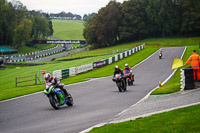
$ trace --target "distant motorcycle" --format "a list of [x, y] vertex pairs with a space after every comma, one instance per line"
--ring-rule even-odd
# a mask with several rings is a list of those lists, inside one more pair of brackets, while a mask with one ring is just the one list
[[131, 75], [130, 70], [125, 70], [124, 72], [124, 76], [126, 80], [126, 83], [128, 83], [128, 86], [133, 85], [133, 79], [131, 79]]
[[116, 74], [114, 78], [113, 79], [114, 82], [116, 82], [119, 92], [126, 91], [127, 89], [126, 81], [125, 81], [124, 77], [120, 74]]
[[69, 93], [70, 97], [71, 98], [66, 98], [66, 97], [63, 92], [60, 88], [55, 88], [54, 86], [50, 85], [49, 85], [45, 87], [47, 88], [45, 90], [44, 88], [44, 93], [49, 99], [49, 101], [52, 107], [57, 110], [58, 109], [65, 104], [69, 106], [73, 106], [73, 99], [71, 95]]
[[163, 58], [162, 57], [162, 53], [159, 53], [159, 59]]
[[160, 59], [161, 59], [163, 54], [162, 55], [162, 50], [160, 50], [158, 54], [159, 58]]

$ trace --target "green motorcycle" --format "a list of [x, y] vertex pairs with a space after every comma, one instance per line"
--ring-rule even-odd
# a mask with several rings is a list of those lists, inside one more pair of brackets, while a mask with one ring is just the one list
[[73, 99], [71, 95], [69, 93], [69, 98], [66, 98], [64, 95], [63, 91], [59, 88], [57, 88], [51, 85], [50, 85], [45, 88], [47, 89], [44, 89], [44, 93], [49, 99], [49, 101], [52, 107], [57, 110], [58, 109], [62, 106], [66, 104], [66, 105], [71, 106], [73, 106]]

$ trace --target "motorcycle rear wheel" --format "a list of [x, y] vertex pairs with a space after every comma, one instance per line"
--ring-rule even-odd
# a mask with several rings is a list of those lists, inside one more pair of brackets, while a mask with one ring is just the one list
[[127, 80], [128, 84], [128, 86], [131, 86], [131, 81], [129, 80]]

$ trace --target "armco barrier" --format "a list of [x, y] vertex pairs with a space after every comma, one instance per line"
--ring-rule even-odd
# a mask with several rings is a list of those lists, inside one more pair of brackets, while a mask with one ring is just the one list
[[107, 65], [111, 64], [117, 61], [119, 61], [119, 60], [131, 55], [143, 49], [144, 49], [145, 45], [144, 43], [143, 45], [141, 45], [137, 47], [130, 50], [128, 50], [119, 54], [114, 56], [107, 59], [92, 63], [76, 67], [74, 67], [66, 69], [61, 70], [57, 70], [53, 72], [53, 76], [55, 76], [59, 78], [59, 79], [63, 79], [69, 77], [74, 76], [81, 73], [91, 70], [95, 68], [99, 68], [104, 66]]
[[[28, 60], [26, 59], [28, 55], [33, 57], [29, 59], [31, 60], [45, 56], [57, 53], [62, 52], [62, 50], [54, 51], [55, 52], [51, 52], [49, 51], [58, 47], [58, 45], [56, 46], [55, 47], [44, 50], [39, 51], [30, 53], [23, 54], [19, 55], [14, 55], [6, 57], [9, 58], [9, 62], [20, 62]], [[42, 52], [46, 52], [48, 53], [37, 55], [39, 56], [35, 56], [35, 54], [44, 53]], [[11, 59], [13, 58], [17, 58], [17, 57], [21, 58], [19, 57], [25, 57], [22, 59]]]

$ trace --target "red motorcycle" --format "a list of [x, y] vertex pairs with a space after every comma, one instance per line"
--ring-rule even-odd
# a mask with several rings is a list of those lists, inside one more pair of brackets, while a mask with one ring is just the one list
[[126, 83], [128, 83], [128, 86], [133, 85], [133, 81], [134, 83], [133, 76], [135, 76], [131, 74], [130, 70], [125, 70], [124, 72], [124, 76], [126, 80]]
[[125, 79], [121, 74], [116, 74], [114, 78], [113, 79], [114, 82], [116, 82], [119, 92], [126, 91], [127, 89], [127, 87]]

